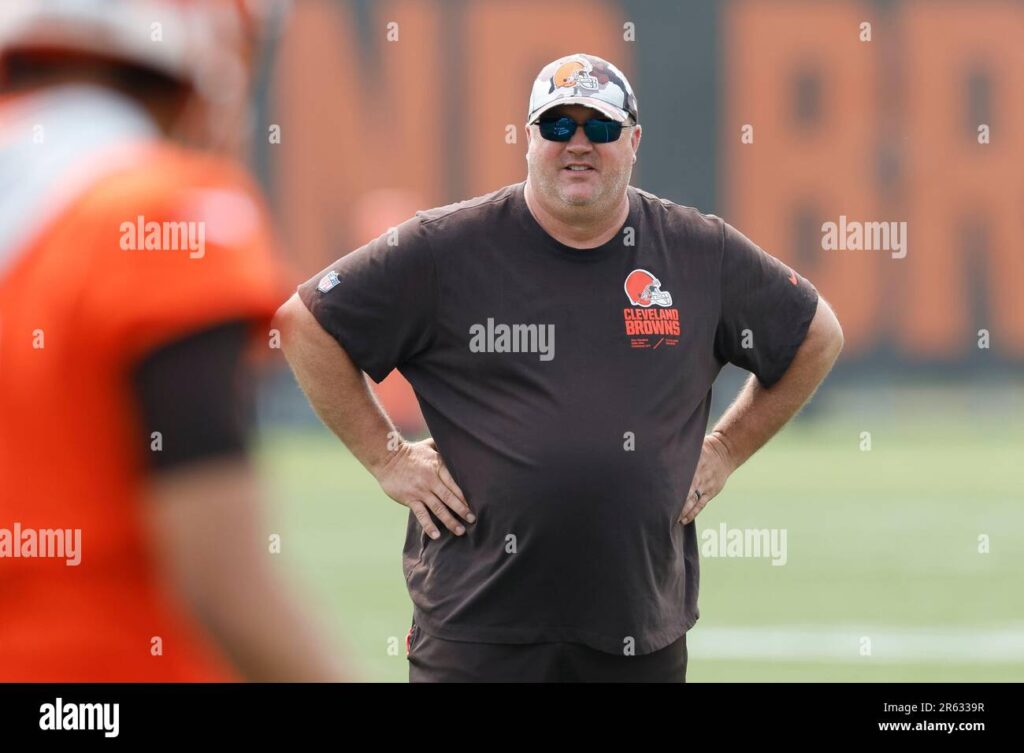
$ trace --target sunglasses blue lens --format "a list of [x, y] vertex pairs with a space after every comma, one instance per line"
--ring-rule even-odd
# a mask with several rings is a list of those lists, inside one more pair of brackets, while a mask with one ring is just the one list
[[616, 141], [619, 137], [622, 130], [622, 124], [616, 121], [592, 119], [587, 121], [584, 125], [584, 130], [589, 140], [594, 143], [606, 143]]
[[[548, 140], [565, 142], [570, 140], [578, 127], [578, 123], [567, 115], [553, 119], [541, 119], [538, 124], [542, 137]], [[618, 139], [622, 130], [622, 124], [618, 122], [609, 120], [589, 119], [583, 125], [584, 131], [588, 139], [594, 143], [609, 143]]]
[[577, 123], [573, 119], [566, 117], [551, 119], [542, 119], [538, 123], [541, 134], [545, 139], [553, 141], [569, 141], [572, 137], [577, 127]]

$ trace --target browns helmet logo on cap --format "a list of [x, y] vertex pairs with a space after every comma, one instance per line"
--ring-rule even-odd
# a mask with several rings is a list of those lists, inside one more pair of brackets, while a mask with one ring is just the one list
[[574, 59], [559, 66], [552, 77], [550, 92], [554, 91], [556, 87], [577, 87], [594, 90], [598, 90], [598, 80], [589, 74], [592, 69], [591, 63], [584, 59]]

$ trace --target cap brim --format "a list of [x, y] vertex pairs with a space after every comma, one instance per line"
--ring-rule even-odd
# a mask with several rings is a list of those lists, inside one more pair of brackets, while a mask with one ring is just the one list
[[544, 105], [531, 115], [526, 125], [531, 125], [546, 112], [558, 106], [576, 104], [587, 106], [597, 110], [611, 119], [620, 122], [625, 122], [629, 117], [629, 113], [601, 100], [585, 96], [571, 96], [557, 99]]

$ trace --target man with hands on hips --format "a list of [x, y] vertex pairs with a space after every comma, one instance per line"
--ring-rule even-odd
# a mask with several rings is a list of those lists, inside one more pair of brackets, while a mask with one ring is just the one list
[[[813, 285], [718, 217], [663, 199], [629, 184], [641, 138], [636, 97], [622, 72], [602, 58], [578, 53], [547, 64], [534, 81], [527, 117], [527, 180], [457, 204], [423, 211], [312, 276], [277, 313], [285, 355], [316, 412], [396, 501], [410, 508], [402, 565], [414, 607], [407, 645], [411, 681], [686, 681], [686, 631], [698, 621], [699, 555], [694, 520], [736, 469], [782, 427], [811, 396], [843, 348], [842, 328]], [[402, 441], [360, 372], [379, 383], [396, 367], [410, 380], [432, 437], [422, 442]], [[713, 380], [728, 361], [753, 374], [711, 433], [706, 434]]]

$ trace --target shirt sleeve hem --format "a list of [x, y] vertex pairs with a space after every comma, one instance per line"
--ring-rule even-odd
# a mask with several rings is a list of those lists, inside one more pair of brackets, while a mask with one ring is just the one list
[[816, 313], [819, 299], [817, 291], [812, 288], [814, 294], [808, 301], [807, 308], [798, 323], [794, 331], [795, 335], [792, 341], [775, 362], [772, 368], [756, 375], [760, 383], [766, 388], [771, 388], [781, 379], [788, 370], [800, 346], [806, 338], [811, 323]]

